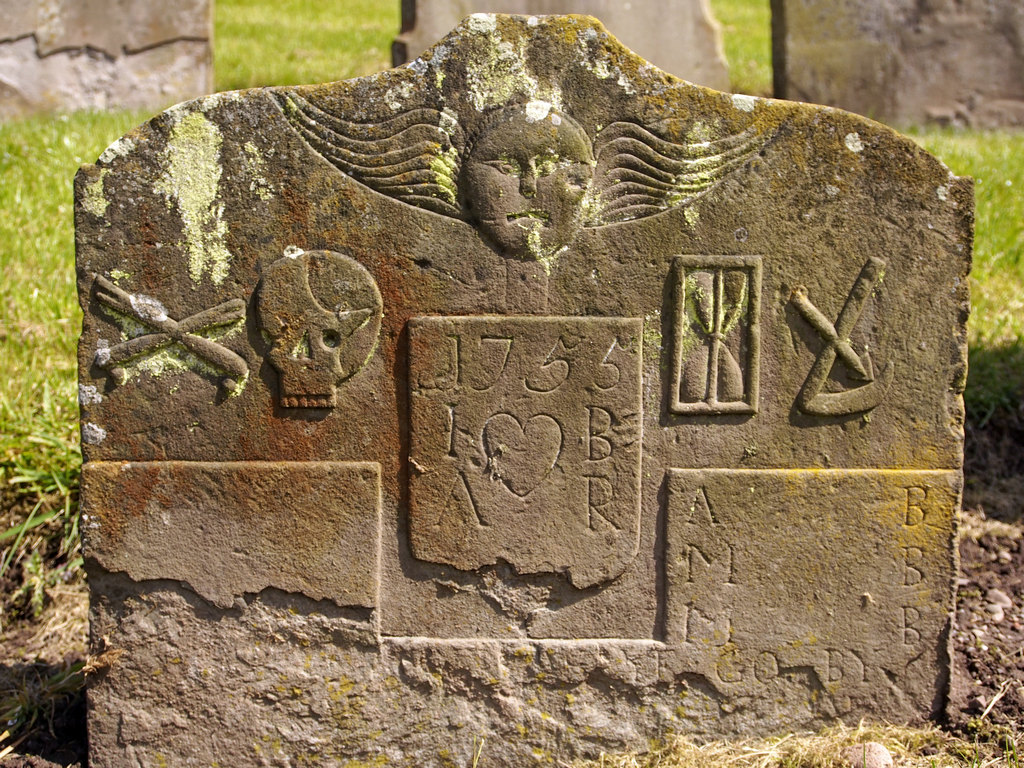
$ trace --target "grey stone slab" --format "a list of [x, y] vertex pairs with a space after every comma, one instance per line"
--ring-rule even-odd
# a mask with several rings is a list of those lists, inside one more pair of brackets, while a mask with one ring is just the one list
[[208, 0], [175, 0], [165, 3], [140, 2], [134, 0], [23, 0], [4, 4], [0, 12], [0, 39], [21, 37], [32, 35], [36, 38], [40, 55], [47, 56], [60, 50], [92, 48], [112, 58], [171, 41], [189, 38], [204, 41], [212, 39], [212, 3]]
[[869, 715], [916, 723], [941, 711], [946, 690], [961, 460], [973, 188], [909, 140], [873, 121], [829, 108], [724, 94], [672, 78], [626, 50], [592, 18], [472, 16], [411, 66], [344, 83], [219, 94], [172, 108], [119, 140], [76, 177], [77, 271], [84, 318], [79, 350], [85, 509], [96, 527], [87, 538], [95, 652], [121, 650], [91, 690], [91, 762], [96, 765], [302, 762], [469, 766], [482, 738], [494, 764], [520, 765], [643, 746], [670, 732], [712, 737], [816, 727]]
[[1016, 0], [939, 0], [923, 3], [912, 0], [798, 0], [773, 0], [773, 56], [776, 97], [833, 105], [895, 124], [920, 124], [930, 122], [976, 127], [1024, 126], [1024, 7]]
[[18, 0], [0, 9], [0, 121], [38, 112], [120, 108], [157, 109], [212, 91], [212, 0], [180, 0], [158, 4], [143, 0]]
[[392, 46], [393, 64], [397, 66], [410, 62], [431, 46], [466, 16], [476, 13], [510, 13], [527, 15], [584, 14], [599, 18], [621, 42], [658, 67], [686, 80], [702, 85], [725, 90], [729, 85], [728, 67], [723, 47], [720, 27], [707, 0], [673, 0], [657, 3], [608, 0], [402, 0], [402, 29]]

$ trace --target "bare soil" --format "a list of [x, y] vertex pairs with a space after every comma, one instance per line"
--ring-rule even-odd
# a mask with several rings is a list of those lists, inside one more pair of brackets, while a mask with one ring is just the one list
[[1024, 538], [1018, 523], [975, 538], [963, 536], [960, 544], [961, 568], [956, 626], [954, 633], [954, 667], [949, 709], [951, 724], [962, 727], [970, 726], [972, 719], [983, 716], [991, 723], [1019, 729], [1024, 726]]
[[1015, 413], [1004, 413], [981, 428], [968, 422], [966, 435], [964, 508], [968, 510], [961, 525], [961, 575], [959, 580], [952, 677], [948, 711], [950, 727], [971, 733], [987, 723], [1008, 728], [1018, 735], [1024, 727], [1024, 401]]

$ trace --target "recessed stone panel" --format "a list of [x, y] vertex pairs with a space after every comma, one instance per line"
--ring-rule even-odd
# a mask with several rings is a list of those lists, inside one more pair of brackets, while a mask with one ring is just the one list
[[955, 574], [953, 514], [960, 499], [960, 477], [956, 472], [875, 470], [670, 470], [666, 477], [666, 504], [664, 640], [678, 650], [674, 670], [705, 675], [726, 697], [771, 696], [776, 677], [799, 673], [807, 686], [807, 696], [826, 696], [839, 716], [884, 691], [880, 706], [893, 706], [889, 696], [905, 696], [918, 707], [939, 715], [946, 675], [933, 664], [949, 655], [949, 585]]
[[553, 317], [417, 318], [410, 323], [411, 446], [410, 451], [410, 530], [414, 555], [469, 571], [504, 560], [521, 573], [566, 571], [575, 586], [588, 587], [617, 577], [636, 553], [640, 517], [641, 381], [641, 321], [628, 319]]
[[376, 607], [379, 578], [380, 467], [371, 463], [222, 462], [171, 462], [90, 462], [83, 468], [85, 550], [104, 570], [125, 572], [137, 581], [168, 579], [183, 582], [205, 599], [225, 609], [236, 599], [268, 588], [297, 593], [343, 606]]

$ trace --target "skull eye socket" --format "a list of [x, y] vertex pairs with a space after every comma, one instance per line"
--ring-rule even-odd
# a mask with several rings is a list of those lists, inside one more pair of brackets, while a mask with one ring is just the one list
[[324, 346], [333, 349], [338, 347], [341, 341], [339, 333], [332, 329], [323, 330], [322, 339]]

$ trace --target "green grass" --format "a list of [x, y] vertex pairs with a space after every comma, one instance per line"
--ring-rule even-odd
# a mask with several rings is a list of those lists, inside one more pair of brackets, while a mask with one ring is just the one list
[[217, 90], [230, 90], [268, 85], [291, 85], [341, 80], [372, 73], [391, 66], [390, 45], [399, 29], [399, 0], [342, 0], [334, 2], [319, 0], [278, 0], [274, 2], [243, 0], [218, 0], [215, 4], [215, 86]]
[[[76, 492], [81, 459], [78, 447], [75, 346], [82, 318], [75, 296], [72, 212], [72, 179], [79, 164], [93, 160], [109, 142], [143, 119], [141, 114], [80, 114], [68, 117], [38, 118], [0, 125], [0, 281], [0, 363], [8, 375], [0, 379], [0, 499], [5, 500], [0, 515], [5, 532], [0, 535], [0, 577], [17, 561], [38, 562], [43, 549], [49, 561], [56, 554], [62, 567], [76, 568], [77, 527]], [[38, 608], [36, 596], [26, 602]]]
[[958, 175], [969, 175], [975, 178], [976, 208], [974, 262], [971, 275], [972, 313], [969, 323], [970, 365], [965, 397], [970, 420], [982, 425], [1000, 411], [1014, 412], [1024, 398], [1024, 133], [914, 129], [910, 133], [921, 145], [940, 158]]
[[771, 18], [769, 0], [711, 0], [712, 10], [722, 28], [725, 53], [729, 64], [731, 85], [733, 92], [762, 96], [772, 96], [771, 41]]

